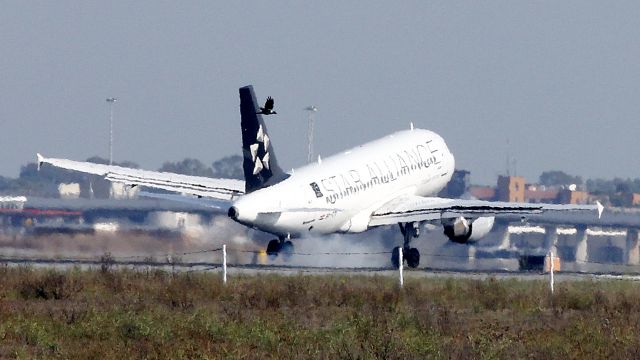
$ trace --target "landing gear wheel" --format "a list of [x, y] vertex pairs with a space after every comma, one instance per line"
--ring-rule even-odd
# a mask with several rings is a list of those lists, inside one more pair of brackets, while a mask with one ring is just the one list
[[420, 259], [420, 254], [417, 248], [411, 248], [406, 251], [406, 253], [405, 258], [407, 262], [407, 265], [411, 268], [415, 268], [419, 265]]
[[293, 254], [294, 250], [294, 247], [291, 241], [285, 241], [282, 245], [281, 249], [279, 250], [283, 253], [285, 260], [289, 260]]
[[267, 251], [267, 255], [268, 255], [273, 258], [277, 257], [278, 254], [281, 249], [281, 245], [279, 240], [278, 239], [274, 239], [268, 242], [266, 253]]
[[399, 269], [399, 251], [400, 247], [398, 246], [396, 247], [394, 247], [392, 251], [391, 262], [393, 267], [397, 269], [398, 267]]

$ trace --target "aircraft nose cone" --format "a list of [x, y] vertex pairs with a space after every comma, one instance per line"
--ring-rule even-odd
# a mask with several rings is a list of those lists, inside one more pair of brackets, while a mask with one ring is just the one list
[[228, 211], [228, 215], [231, 219], [236, 220], [238, 219], [239, 213], [238, 209], [234, 206], [231, 206]]

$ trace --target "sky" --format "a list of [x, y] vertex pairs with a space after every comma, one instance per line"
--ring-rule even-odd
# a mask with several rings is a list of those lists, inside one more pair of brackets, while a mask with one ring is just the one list
[[640, 122], [640, 1], [406, 1], [400, 2], [296, 1], [4, 1], [0, 17], [0, 175], [16, 177], [22, 165], [35, 160], [36, 151], [48, 156], [82, 160], [95, 155], [108, 157], [109, 113], [106, 98], [114, 97], [114, 161], [131, 160], [152, 171], [168, 161], [196, 158], [208, 164], [226, 155], [241, 154], [238, 87], [253, 83], [259, 102], [272, 95], [279, 115], [269, 116], [267, 126], [281, 167], [288, 169], [305, 164], [307, 157], [307, 105], [317, 105], [314, 148], [323, 157], [411, 126], [433, 130], [443, 136], [455, 156], [458, 168], [470, 170], [473, 184], [494, 184], [497, 175], [507, 173], [507, 158], [511, 158], [509, 170], [534, 182], [542, 171], [559, 169], [586, 178], [640, 177], [640, 158], [637, 154]]

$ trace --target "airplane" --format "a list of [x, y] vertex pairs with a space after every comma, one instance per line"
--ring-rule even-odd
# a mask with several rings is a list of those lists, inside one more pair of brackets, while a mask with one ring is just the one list
[[601, 217], [603, 206], [599, 203], [592, 205], [570, 205], [521, 203], [441, 198], [436, 196], [448, 183], [454, 173], [455, 159], [442, 137], [432, 131], [411, 127], [326, 158], [306, 165], [287, 173], [280, 167], [252, 86], [239, 88], [244, 180], [219, 179], [150, 171], [46, 157], [37, 154], [38, 167], [47, 164], [58, 167], [102, 176], [109, 181], [170, 191], [178, 194], [156, 194], [155, 196], [205, 204], [226, 211], [229, 217], [240, 224], [278, 236], [267, 244], [267, 253], [273, 256], [292, 253], [295, 249], [291, 240], [313, 234], [360, 233], [377, 226], [398, 225], [403, 237], [402, 244], [394, 247], [391, 253], [391, 262], [394, 267], [400, 266], [399, 252], [402, 248], [407, 267], [416, 268], [420, 262], [420, 252], [410, 244], [419, 234], [420, 225], [426, 223], [440, 224], [450, 241], [463, 244], [481, 238], [490, 231], [496, 217], [519, 221], [528, 215], [551, 211], [559, 212], [594, 211]]

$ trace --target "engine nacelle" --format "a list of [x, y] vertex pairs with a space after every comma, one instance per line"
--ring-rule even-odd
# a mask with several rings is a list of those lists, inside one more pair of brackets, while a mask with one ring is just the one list
[[456, 218], [448, 219], [442, 221], [444, 229], [444, 234], [452, 241], [457, 243], [464, 244], [470, 241], [475, 241], [487, 235], [492, 228], [494, 223], [494, 217], [480, 217], [474, 220], [469, 220], [463, 217]]

